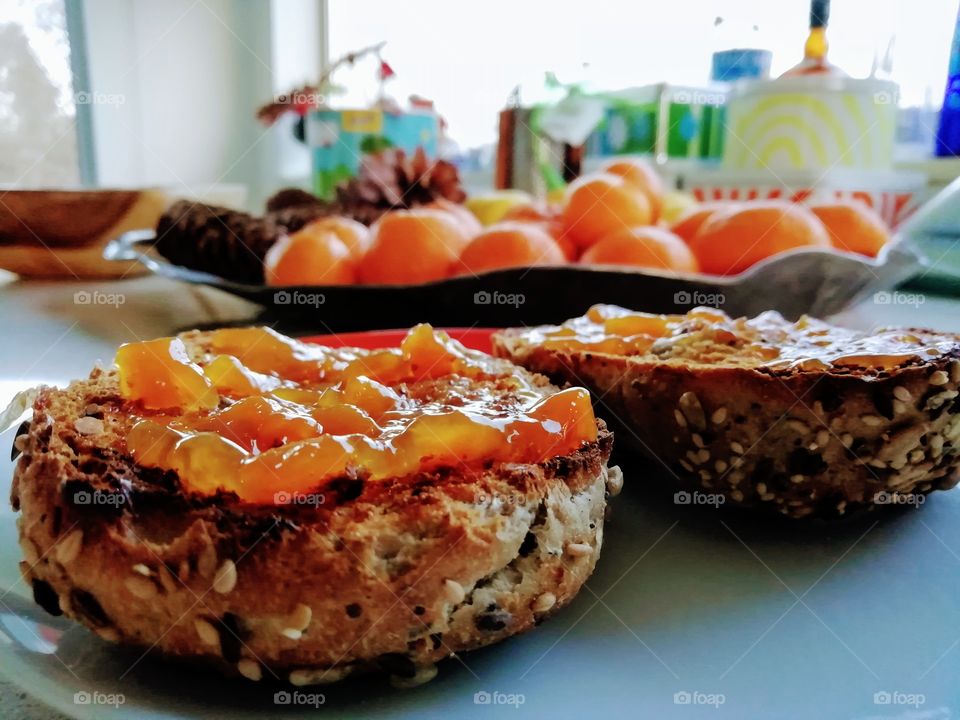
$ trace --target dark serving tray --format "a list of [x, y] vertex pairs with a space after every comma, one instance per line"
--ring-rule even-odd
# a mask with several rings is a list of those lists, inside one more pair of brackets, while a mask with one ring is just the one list
[[798, 250], [768, 259], [737, 276], [727, 277], [661, 272], [638, 268], [571, 266], [505, 269], [411, 286], [372, 285], [272, 287], [239, 283], [169, 263], [152, 249], [153, 231], [130, 231], [110, 242], [104, 252], [105, 259], [140, 262], [154, 274], [191, 283], [214, 287], [263, 305], [270, 313], [295, 321], [319, 324], [331, 331], [405, 327], [421, 321], [436, 325], [501, 327], [559, 322], [580, 314], [595, 303], [610, 303], [657, 313], [685, 312], [696, 305], [715, 306], [732, 315], [753, 315], [772, 308], [791, 318], [804, 314], [827, 316], [866, 296], [892, 287], [910, 277], [922, 266], [920, 257], [901, 243], [890, 244], [876, 261], [834, 251]]

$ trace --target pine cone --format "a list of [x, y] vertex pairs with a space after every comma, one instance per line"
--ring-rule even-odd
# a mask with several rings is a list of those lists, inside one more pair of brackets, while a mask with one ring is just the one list
[[322, 201], [311, 193], [299, 188], [284, 188], [277, 192], [267, 200], [266, 207], [267, 213], [273, 213], [290, 208], [314, 205], [323, 205]]
[[237, 282], [256, 284], [264, 284], [263, 260], [267, 251], [285, 231], [270, 218], [258, 218], [243, 212], [184, 200], [173, 204], [161, 217], [157, 226], [155, 248], [165, 258], [175, 264], [192, 269], [206, 272]]
[[317, 202], [313, 204], [298, 205], [284, 208], [267, 213], [266, 218], [285, 229], [289, 233], [295, 233], [312, 221], [338, 213], [334, 206]]
[[267, 201], [267, 217], [290, 232], [295, 232], [311, 221], [329, 215], [341, 214], [369, 226], [391, 209], [404, 209], [428, 204], [441, 197], [459, 203], [466, 198], [455, 166], [447, 161], [430, 161], [421, 147], [412, 156], [408, 158], [402, 149], [389, 149], [365, 156], [361, 162], [358, 175], [337, 188], [335, 201], [324, 201], [303, 190], [288, 188], [279, 191]]
[[339, 209], [335, 203], [327, 202], [320, 199], [308, 192], [297, 188], [286, 188], [279, 191], [269, 198], [266, 204], [266, 217], [290, 233], [296, 232], [314, 220], [331, 215], [339, 214]]
[[421, 147], [409, 159], [402, 149], [388, 149], [374, 155], [367, 155], [361, 162], [358, 176], [337, 188], [336, 203], [342, 213], [369, 225], [389, 210], [409, 208], [427, 204], [439, 198], [443, 198], [455, 202], [463, 202], [466, 196], [460, 183], [457, 168], [447, 161], [430, 161]]

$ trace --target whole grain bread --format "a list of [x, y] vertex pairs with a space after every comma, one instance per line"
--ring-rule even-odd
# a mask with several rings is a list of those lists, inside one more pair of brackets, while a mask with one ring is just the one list
[[[655, 340], [649, 349], [635, 353], [600, 351], [545, 341], [558, 326], [503, 331], [494, 336], [494, 352], [559, 383], [572, 383], [590, 388], [599, 412], [617, 427], [619, 436], [659, 462], [680, 491], [678, 503], [723, 495], [723, 502], [794, 517], [833, 517], [892, 504], [922, 504], [928, 491], [953, 488], [960, 478], [960, 337], [916, 329], [871, 334], [842, 330], [805, 317], [796, 326], [771, 313], [754, 321], [718, 318], [707, 323], [678, 316], [672, 336]], [[807, 329], [817, 337], [835, 336], [833, 345], [857, 362], [830, 364], [814, 359], [817, 351], [796, 335], [798, 328]], [[743, 339], [759, 327], [759, 342], [779, 343], [782, 361], [745, 357]], [[875, 347], [902, 337], [904, 345], [881, 352]], [[869, 357], [876, 357], [878, 366], [869, 367]]]
[[[333, 682], [355, 672], [386, 671], [401, 685], [420, 683], [436, 674], [435, 662], [452, 654], [493, 643], [528, 629], [570, 602], [592, 571], [601, 548], [606, 497], [622, 486], [618, 468], [606, 468], [613, 438], [600, 421], [598, 439], [574, 452], [536, 464], [501, 463], [474, 470], [440, 467], [411, 476], [374, 482], [355, 476], [338, 477], [324, 490], [336, 499], [323, 507], [244, 505], [232, 494], [201, 495], [185, 493], [175, 472], [138, 466], [126, 450], [124, 438], [132, 423], [129, 404], [121, 398], [115, 370], [99, 370], [64, 389], [42, 388], [33, 408], [33, 417], [18, 436], [12, 503], [20, 512], [21, 570], [38, 603], [51, 613], [76, 619], [108, 641], [152, 648], [171, 656], [209, 660], [253, 680], [274, 676], [297, 685]], [[531, 379], [546, 395], [556, 391], [543, 377]], [[185, 336], [191, 348], [203, 347], [203, 334]]]

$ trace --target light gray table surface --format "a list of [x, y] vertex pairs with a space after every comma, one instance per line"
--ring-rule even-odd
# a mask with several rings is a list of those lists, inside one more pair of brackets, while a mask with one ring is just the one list
[[[670, 718], [891, 718], [928, 720], [960, 716], [960, 492], [940, 494], [917, 511], [869, 522], [816, 531], [752, 525], [743, 520], [675, 507], [628, 490], [617, 500], [598, 569], [574, 604], [534, 633], [466, 658], [472, 679], [462, 667], [442, 671], [439, 679], [397, 702], [381, 694], [345, 709], [344, 714], [426, 716], [459, 711], [462, 716], [489, 717], [493, 709], [473, 704], [464, 693], [485, 690], [525, 694], [525, 705], [518, 710], [498, 708], [505, 716], [583, 717], [588, 715]], [[87, 373], [95, 361], [109, 362], [118, 343], [175, 332], [186, 327], [255, 319], [257, 307], [214, 290], [190, 287], [153, 277], [114, 283], [24, 282], [0, 276], [0, 404], [21, 388], [41, 383], [62, 383]], [[905, 325], [960, 331], [960, 302], [946, 298], [901, 296], [888, 303], [862, 302], [835, 319], [852, 326]], [[19, 679], [0, 681], [0, 718], [62, 718], [22, 691]], [[77, 303], [75, 292], [121, 293], [123, 302], [114, 306]], [[15, 516], [4, 501], [0, 514], [0, 531], [10, 539]], [[12, 465], [0, 464], [0, 491], [6, 496]], [[724, 698], [722, 705], [699, 705], [711, 696]], [[0, 436], [0, 448], [10, 447], [11, 431]], [[0, 665], [7, 649], [0, 643]], [[322, 711], [336, 716], [335, 706]]]

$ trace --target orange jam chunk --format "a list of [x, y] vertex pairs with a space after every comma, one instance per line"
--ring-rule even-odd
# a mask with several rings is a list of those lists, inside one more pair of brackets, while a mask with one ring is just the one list
[[731, 320], [721, 311], [703, 307], [694, 308], [685, 315], [660, 315], [628, 310], [617, 306], [600, 304], [591, 307], [583, 317], [572, 319], [559, 326], [530, 331], [537, 334], [537, 341], [548, 349], [597, 352], [624, 355], [633, 355], [647, 353], [657, 340], [681, 334], [684, 327], [692, 323], [698, 326], [719, 326]]
[[136, 400], [145, 408], [153, 410], [179, 408], [190, 410], [207, 410], [217, 406], [219, 400], [217, 392], [198, 364], [191, 362], [183, 341], [178, 338], [162, 338], [153, 340], [122, 345], [116, 355], [121, 393], [126, 398]]
[[182, 432], [145, 418], [134, 425], [127, 436], [127, 445], [136, 461], [143, 466], [157, 466], [176, 471], [181, 478], [189, 478], [190, 488], [197, 492], [212, 494], [222, 487], [222, 473], [226, 470], [238, 468], [247, 454], [244, 449], [227, 439], [213, 432], [203, 432], [192, 434]]
[[174, 447], [185, 435], [162, 423], [147, 419], [137, 421], [130, 430], [126, 438], [127, 445], [136, 461], [140, 464], [146, 466], [164, 466]]
[[320, 380], [328, 370], [334, 358], [324, 353], [322, 348], [299, 342], [267, 327], [248, 328], [225, 328], [214, 331], [211, 336], [211, 347], [217, 353], [234, 355], [245, 366], [259, 373], [272, 374], [295, 381]]
[[342, 401], [362, 409], [372, 418], [379, 419], [387, 412], [398, 408], [402, 403], [400, 396], [391, 388], [363, 375], [348, 378], [344, 381], [341, 392]]
[[281, 381], [275, 377], [254, 371], [244, 366], [239, 359], [231, 355], [219, 355], [202, 370], [218, 392], [231, 397], [244, 397], [261, 394], [280, 387]]
[[603, 323], [604, 330], [608, 333], [622, 336], [645, 335], [660, 337], [667, 333], [667, 317], [640, 313], [635, 313], [618, 317], [608, 318]]
[[401, 344], [401, 350], [410, 360], [411, 374], [415, 380], [435, 378], [463, 371], [466, 364], [462, 346], [451, 340], [445, 332], [435, 330], [428, 324], [420, 324], [411, 329]]
[[347, 377], [354, 377], [365, 376], [384, 384], [392, 384], [401, 382], [410, 375], [409, 362], [400, 349], [391, 348], [376, 353], [359, 357], [345, 367], [342, 374]]
[[270, 395], [279, 399], [307, 406], [311, 406], [319, 402], [323, 392], [322, 390], [309, 390], [296, 387], [280, 387], [270, 393]]
[[312, 416], [322, 427], [325, 433], [340, 435], [359, 434], [373, 437], [381, 433], [381, 429], [373, 419], [361, 408], [355, 405], [344, 402], [342, 394], [335, 390], [331, 389], [324, 392], [320, 402], [312, 411]]
[[[567, 389], [545, 398], [527, 412], [528, 416], [534, 421], [535, 433], [533, 437], [536, 444], [534, 454], [542, 456], [567, 454], [577, 449], [584, 442], [594, 442], [597, 438], [597, 428], [589, 393], [583, 388], [574, 387]], [[521, 431], [520, 438], [525, 437]]]
[[399, 348], [384, 349], [372, 354], [360, 356], [343, 369], [342, 374], [346, 377], [364, 376], [385, 385], [392, 385], [400, 382], [430, 379], [461, 372], [469, 373], [473, 369], [466, 361], [462, 346], [449, 338], [445, 332], [434, 330], [429, 324], [420, 324], [410, 330]]
[[257, 396], [242, 399], [226, 409], [198, 419], [190, 424], [197, 430], [217, 433], [249, 451], [261, 451], [295, 441], [318, 436], [321, 432], [321, 427], [315, 419], [305, 412], [302, 406], [280, 400]]
[[601, 324], [607, 319], [621, 316], [631, 314], [631, 311], [625, 309], [615, 305], [597, 304], [589, 308], [585, 316], [590, 322], [597, 324]]
[[398, 457], [398, 464], [410, 473], [420, 466], [443, 465], [468, 465], [479, 458], [497, 459], [506, 444], [504, 432], [490, 421], [478, 415], [471, 415], [459, 408], [440, 414], [424, 414], [414, 419], [394, 441]]
[[248, 456], [245, 450], [230, 440], [214, 432], [201, 432], [187, 435], [176, 443], [167, 461], [169, 469], [175, 470], [181, 478], [187, 478], [191, 489], [202, 494], [212, 494], [224, 485], [223, 472], [231, 470], [241, 464]]
[[321, 490], [325, 479], [342, 475], [354, 455], [354, 447], [350, 439], [331, 435], [325, 435], [313, 440], [298, 442], [264, 452], [243, 463], [229, 476], [228, 481], [236, 484], [233, 488], [247, 502], [283, 504], [284, 495]]
[[546, 349], [567, 350], [580, 350], [614, 354], [630, 354], [635, 351], [635, 344], [620, 338], [600, 335], [592, 337], [580, 337], [556, 339], [548, 339], [542, 342], [542, 346]]
[[[334, 349], [307, 345], [264, 328], [220, 330], [212, 334], [201, 362], [190, 362], [183, 341], [168, 339], [124, 346], [118, 354], [124, 397], [139, 404], [142, 416], [125, 438], [129, 450], [138, 464], [175, 470], [187, 491], [208, 494], [225, 490], [250, 503], [287, 503], [295, 493], [321, 495], [329, 480], [354, 475], [374, 481], [407, 477], [419, 471], [442, 467], [482, 468], [493, 462], [535, 463], [570, 452], [596, 437], [596, 425], [588, 392], [577, 387], [547, 396], [504, 365], [481, 353], [470, 351], [428, 325], [413, 327], [399, 347], [378, 350]], [[204, 389], [203, 402], [192, 401], [189, 393], [195, 386]]]
[[731, 319], [722, 311], [706, 307], [696, 307], [687, 313], [686, 317], [691, 318], [698, 318], [706, 321], [709, 323], [722, 323]]

